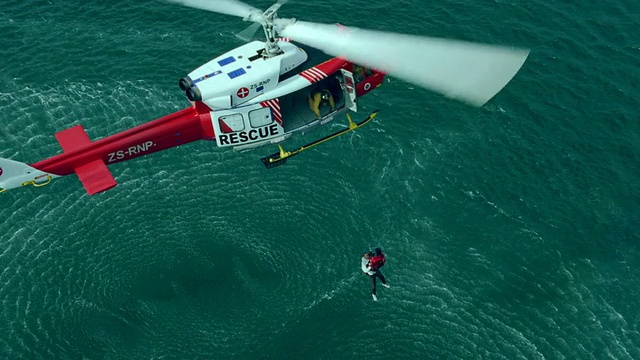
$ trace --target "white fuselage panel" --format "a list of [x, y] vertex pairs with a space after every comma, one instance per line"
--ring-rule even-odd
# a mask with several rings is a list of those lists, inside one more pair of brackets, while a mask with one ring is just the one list
[[213, 109], [220, 109], [221, 102], [219, 98], [231, 96], [231, 106], [235, 107], [244, 103], [259, 95], [264, 94], [278, 85], [279, 75], [292, 70], [307, 60], [307, 55], [304, 51], [293, 44], [286, 42], [280, 42], [279, 46], [284, 53], [270, 58], [265, 58], [261, 55], [265, 44], [257, 40], [230, 51], [210, 61], [191, 72], [189, 76], [201, 93], [202, 101]]

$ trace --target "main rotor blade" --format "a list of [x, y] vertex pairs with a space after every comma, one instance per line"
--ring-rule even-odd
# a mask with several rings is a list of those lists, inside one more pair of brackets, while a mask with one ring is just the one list
[[242, 2], [237, 0], [169, 0], [167, 1], [190, 7], [240, 17], [244, 18], [252, 14], [262, 13], [260, 10]]
[[246, 42], [250, 42], [253, 38], [261, 26], [261, 24], [259, 23], [253, 23], [242, 31], [234, 35], [241, 40]]
[[528, 55], [528, 50], [435, 38], [423, 37], [345, 27], [340, 26], [288, 20], [283, 19], [277, 24], [280, 35], [319, 49], [330, 55], [342, 57], [352, 62], [376, 69], [409, 82], [475, 106], [482, 106], [503, 88], [513, 77], [522, 66]]

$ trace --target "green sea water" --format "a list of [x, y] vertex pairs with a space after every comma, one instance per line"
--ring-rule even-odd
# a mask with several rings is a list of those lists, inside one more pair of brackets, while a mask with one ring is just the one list
[[[359, 118], [379, 107], [380, 115], [365, 127], [291, 159], [286, 166], [266, 171], [258, 159], [276, 148], [236, 154], [205, 140], [109, 167], [120, 185], [90, 198], [74, 175], [56, 180], [42, 189], [17, 189], [0, 194], [0, 359], [640, 359], [640, 117], [640, 4], [635, 0], [607, 2], [481, 1], [325, 1], [320, 3], [291, 0], [279, 11], [282, 17], [529, 48], [530, 57], [511, 83], [483, 108], [472, 108], [390, 77], [381, 88], [361, 99]], [[242, 44], [233, 34], [247, 26], [237, 18], [200, 11], [158, 1], [0, 0], [0, 157], [32, 163], [61, 152], [53, 133], [80, 123], [95, 140], [189, 106], [176, 81], [207, 60]], [[371, 301], [369, 280], [359, 272], [360, 255], [372, 245], [383, 247], [389, 257], [384, 272], [392, 289], [379, 289], [379, 302]], [[346, 126], [346, 119], [303, 139], [308, 141]], [[254, 0], [251, 5], [267, 9], [270, 1]]]

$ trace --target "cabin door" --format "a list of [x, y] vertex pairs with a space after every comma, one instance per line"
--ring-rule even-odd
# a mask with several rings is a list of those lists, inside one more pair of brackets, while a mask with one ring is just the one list
[[260, 104], [255, 104], [247, 107], [221, 111], [211, 112], [212, 120], [218, 146], [222, 147], [227, 146], [239, 146], [262, 141], [279, 136], [284, 135], [284, 130], [281, 124], [275, 120], [272, 114], [271, 108], [265, 105], [263, 108]]
[[343, 76], [343, 80], [341, 84], [345, 101], [345, 107], [357, 113], [357, 101], [355, 84], [354, 80], [353, 73], [345, 69], [341, 69], [342, 74]]

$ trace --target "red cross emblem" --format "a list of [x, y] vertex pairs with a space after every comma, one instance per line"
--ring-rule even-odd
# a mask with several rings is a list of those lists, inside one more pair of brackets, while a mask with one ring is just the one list
[[240, 98], [244, 98], [248, 96], [250, 91], [249, 90], [248, 88], [244, 87], [243, 87], [239, 89], [238, 88], [237, 95]]

